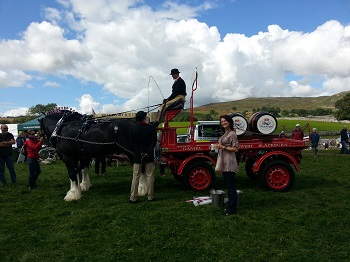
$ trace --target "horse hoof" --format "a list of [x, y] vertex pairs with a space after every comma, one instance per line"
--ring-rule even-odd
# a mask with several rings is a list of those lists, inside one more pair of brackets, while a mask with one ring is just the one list
[[79, 200], [81, 198], [81, 194], [77, 192], [73, 191], [71, 191], [65, 196], [64, 200], [68, 202], [71, 201]]

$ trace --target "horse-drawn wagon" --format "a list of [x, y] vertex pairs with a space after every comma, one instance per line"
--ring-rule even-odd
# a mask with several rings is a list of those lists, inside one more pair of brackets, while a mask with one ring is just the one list
[[[266, 112], [260, 112], [252, 115], [248, 122], [242, 115], [234, 113], [231, 115], [237, 128], [243, 127], [244, 130], [237, 130], [238, 139], [240, 146], [239, 153], [237, 154], [238, 162], [245, 162], [245, 169], [246, 173], [251, 179], [258, 180], [264, 188], [275, 191], [287, 191], [293, 186], [295, 179], [295, 173], [293, 167], [300, 172], [299, 165], [302, 158], [301, 151], [309, 147], [308, 142], [304, 141], [281, 138], [273, 134], [277, 126], [277, 120], [270, 114]], [[190, 100], [190, 139], [186, 142], [178, 142], [177, 137], [177, 129], [183, 127], [170, 127], [169, 123], [181, 110], [179, 109], [166, 111], [164, 127], [157, 129], [162, 132], [161, 149], [162, 161], [166, 163], [175, 179], [196, 191], [203, 191], [213, 187], [216, 179], [215, 170], [217, 154], [211, 150], [212, 141], [199, 141], [194, 139], [193, 94], [197, 88], [194, 84], [198, 82], [195, 81], [192, 87], [192, 94]]]
[[[275, 191], [287, 191], [293, 186], [295, 179], [295, 173], [293, 167], [300, 172], [299, 165], [302, 158], [301, 151], [309, 147], [305, 141], [282, 138], [278, 138], [278, 135], [252, 134], [244, 135], [238, 136], [240, 147], [237, 157], [239, 162], [245, 162], [245, 170], [248, 177], [255, 180], [260, 180], [261, 185], [267, 189]], [[213, 187], [216, 179], [215, 172], [215, 167], [217, 154], [211, 150], [212, 141], [204, 142], [195, 141], [193, 137], [187, 142], [178, 142], [176, 131], [178, 127], [169, 127], [169, 121], [178, 114], [180, 110], [167, 111], [165, 123], [163, 128], [158, 128], [162, 132], [161, 149], [162, 161], [166, 162], [172, 174], [177, 181], [184, 182], [185, 185], [196, 191], [203, 191]]]

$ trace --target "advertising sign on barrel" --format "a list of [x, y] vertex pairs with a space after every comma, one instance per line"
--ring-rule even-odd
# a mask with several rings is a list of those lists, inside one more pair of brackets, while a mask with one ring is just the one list
[[277, 126], [277, 121], [276, 117], [272, 114], [268, 112], [256, 112], [250, 117], [249, 122], [249, 128], [251, 132], [265, 134], [271, 134], [276, 130]]
[[228, 115], [232, 118], [235, 130], [237, 135], [242, 135], [247, 131], [248, 127], [248, 122], [246, 118], [241, 114], [237, 113], [232, 113]]

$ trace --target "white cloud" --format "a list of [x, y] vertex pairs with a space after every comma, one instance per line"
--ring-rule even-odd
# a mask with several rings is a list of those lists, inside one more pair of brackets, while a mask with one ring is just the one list
[[22, 116], [26, 115], [27, 112], [29, 108], [21, 107], [20, 108], [12, 109], [8, 111], [4, 112], [2, 116], [5, 117], [9, 117]]
[[100, 104], [98, 102], [94, 101], [94, 98], [90, 95], [88, 94], [84, 94], [79, 100], [78, 98], [80, 110], [77, 110], [84, 114], [92, 114], [92, 110], [96, 111], [95, 112], [99, 111]]
[[[172, 67], [178, 67], [187, 84], [189, 95], [194, 68], [198, 66], [199, 76], [199, 87], [195, 94], [195, 105], [253, 97], [286, 96], [308, 96], [329, 95], [349, 89], [350, 62], [350, 25], [345, 26], [336, 21], [329, 21], [318, 27], [315, 31], [307, 33], [285, 30], [276, 25], [270, 25], [266, 31], [250, 37], [239, 34], [228, 34], [221, 39], [218, 29], [207, 25], [195, 19], [202, 11], [214, 7], [208, 2], [196, 7], [191, 7], [184, 4], [174, 4], [168, 1], [157, 9], [152, 9], [140, 0], [119, 1], [105, 0], [80, 1], [75, 0], [61, 2], [65, 7], [61, 10], [47, 9], [46, 16], [49, 22], [31, 23], [23, 34], [23, 39], [0, 41], [0, 52], [2, 56], [0, 62], [0, 87], [21, 86], [32, 77], [30, 72], [38, 72], [42, 74], [69, 75], [86, 82], [91, 81], [102, 85], [106, 92], [123, 100], [122, 104], [102, 104], [87, 93], [78, 99], [79, 106], [84, 113], [91, 113], [91, 110], [108, 113], [112, 110], [125, 111], [162, 102], [161, 91], [166, 98], [170, 94], [172, 82], [169, 72]], [[304, 79], [316, 75], [319, 81], [304, 83], [297, 80], [291, 82], [285, 78], [286, 73], [297, 75]], [[160, 89], [154, 83], [148, 84], [150, 75], [154, 77]]]
[[77, 70], [77, 65], [82, 66], [90, 60], [91, 56], [87, 49], [76, 40], [68, 40], [64, 38], [62, 29], [45, 21], [41, 23], [31, 23], [25, 32], [22, 40], [4, 41], [0, 42], [0, 51], [2, 55], [2, 59], [0, 61], [0, 66], [10, 70], [37, 71], [43, 73], [48, 73], [55, 74], [59, 73], [68, 74], [73, 71]]
[[30, 80], [33, 78], [31, 76], [20, 70], [14, 69], [9, 69], [1, 70], [0, 68], [0, 90], [1, 88], [14, 87], [19, 87], [25, 85], [26, 81]]
[[350, 76], [348, 77], [333, 77], [329, 79], [326, 79], [326, 80], [323, 85], [327, 93], [338, 93], [346, 91], [349, 91], [350, 87]]
[[56, 88], [62, 86], [58, 83], [50, 81], [46, 81], [44, 84], [45, 87], [55, 87]]
[[291, 96], [301, 97], [306, 96], [311, 96], [309, 97], [316, 96], [315, 94], [319, 95], [319, 91], [315, 88], [314, 88], [309, 85], [303, 85], [299, 83], [296, 81], [292, 81], [290, 82], [291, 92]]

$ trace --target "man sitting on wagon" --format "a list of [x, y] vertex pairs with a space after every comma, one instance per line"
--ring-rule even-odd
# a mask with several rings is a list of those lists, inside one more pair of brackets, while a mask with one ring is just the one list
[[175, 69], [172, 69], [170, 74], [174, 80], [174, 82], [172, 86], [172, 93], [168, 98], [163, 100], [163, 104], [160, 107], [157, 113], [157, 115], [155, 121], [155, 125], [157, 125], [158, 127], [159, 122], [163, 121], [165, 114], [166, 111], [172, 109], [182, 109], [185, 102], [185, 98], [187, 94], [186, 91], [186, 85], [184, 80], [179, 76], [180, 72], [177, 68], [173, 68]]

